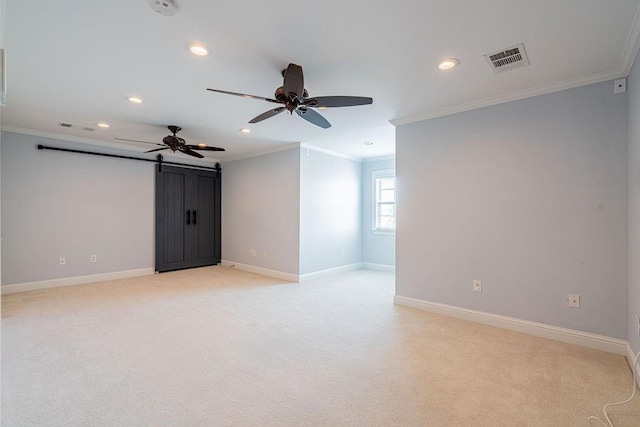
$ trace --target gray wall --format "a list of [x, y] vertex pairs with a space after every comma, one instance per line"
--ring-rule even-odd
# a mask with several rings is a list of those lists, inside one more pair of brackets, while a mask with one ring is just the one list
[[[6, 132], [2, 132], [1, 182], [2, 186], [2, 285], [139, 269], [153, 267], [154, 243], [154, 179], [153, 164], [133, 161], [76, 154], [36, 150], [37, 143], [61, 147], [87, 149], [94, 151], [113, 151], [50, 139]], [[67, 265], [58, 266], [58, 258], [66, 256]], [[89, 263], [91, 253], [97, 255], [97, 263]]]
[[372, 232], [373, 224], [373, 212], [374, 194], [372, 175], [372, 171], [382, 170], [395, 169], [395, 159], [388, 159], [384, 160], [363, 162], [362, 173], [362, 241], [363, 263], [369, 263], [390, 266], [395, 266], [395, 235], [381, 234], [376, 234]]
[[[222, 182], [222, 259], [291, 274], [299, 274], [300, 174], [300, 149], [296, 148], [272, 154], [224, 163]], [[257, 256], [251, 256], [251, 249], [257, 250]], [[267, 250], [267, 257], [262, 256]]]
[[[614, 95], [612, 81], [588, 86], [402, 126], [396, 130], [396, 165], [398, 184], [398, 216], [396, 286], [398, 295], [447, 304], [625, 339], [627, 339], [627, 94]], [[568, 293], [580, 293], [582, 309], [571, 309], [568, 305]], [[483, 280], [483, 293], [472, 293], [472, 279]]]
[[310, 149], [302, 148], [300, 152], [300, 274], [310, 273], [362, 262], [361, 244], [361, 185], [362, 163], [334, 156]]
[[637, 354], [640, 350], [640, 338], [638, 334], [638, 325], [635, 315], [640, 316], [640, 64], [637, 59], [628, 78], [628, 114], [629, 134], [628, 157], [628, 225], [629, 229], [628, 244], [628, 340], [633, 351]]

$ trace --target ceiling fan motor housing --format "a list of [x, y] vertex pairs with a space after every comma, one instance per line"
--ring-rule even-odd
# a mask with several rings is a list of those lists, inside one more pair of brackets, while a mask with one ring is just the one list
[[356, 96], [323, 96], [309, 99], [309, 93], [304, 87], [304, 79], [302, 67], [296, 64], [290, 63], [282, 73], [284, 78], [283, 86], [277, 88], [273, 99], [241, 93], [209, 88], [207, 90], [220, 93], [254, 99], [258, 99], [283, 105], [267, 111], [251, 119], [248, 123], [255, 124], [289, 110], [291, 114], [295, 113], [310, 123], [325, 129], [331, 127], [330, 123], [320, 114], [312, 108], [344, 107], [366, 105], [373, 103], [372, 98]]
[[275, 90], [274, 98], [281, 103], [285, 105], [288, 111], [292, 112], [302, 103], [300, 102], [307, 99], [309, 95], [307, 90], [303, 88], [303, 95], [302, 99], [295, 97], [289, 97], [285, 94], [284, 87], [280, 86]]

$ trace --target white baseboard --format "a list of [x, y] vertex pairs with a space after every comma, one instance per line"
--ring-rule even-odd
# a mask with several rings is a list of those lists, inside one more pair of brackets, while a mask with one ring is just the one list
[[362, 263], [356, 263], [337, 267], [323, 270], [305, 274], [299, 276], [299, 282], [315, 279], [332, 275], [353, 270], [362, 269]]
[[362, 268], [365, 269], [390, 272], [395, 272], [395, 266], [390, 265], [386, 265], [373, 263], [369, 263], [363, 262], [362, 264]]
[[255, 266], [236, 262], [227, 260], [221, 260], [221, 265], [227, 267], [235, 268], [239, 270], [245, 271], [279, 279], [294, 282], [299, 282], [299, 276], [295, 274], [287, 273]]
[[[628, 342], [627, 345], [627, 351], [626, 358], [631, 368], [632, 372], [633, 372], [636, 355], [633, 351]], [[639, 367], [637, 372], [636, 370], [636, 384], [640, 389], [640, 369]]]
[[595, 334], [514, 318], [453, 306], [395, 295], [394, 304], [452, 317], [524, 333], [576, 345], [626, 356], [628, 345], [627, 341]]
[[1, 294], [10, 294], [50, 288], [84, 284], [112, 280], [150, 275], [155, 273], [155, 269], [152, 267], [147, 268], [99, 274], [49, 280], [17, 284], [3, 285], [1, 288]]

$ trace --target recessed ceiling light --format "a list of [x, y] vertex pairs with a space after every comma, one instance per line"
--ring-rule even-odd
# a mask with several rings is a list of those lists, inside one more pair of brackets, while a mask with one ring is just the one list
[[204, 56], [208, 55], [208, 49], [205, 45], [197, 43], [193, 43], [189, 47], [190, 52], [197, 56]]
[[444, 70], [448, 70], [454, 68], [460, 64], [460, 60], [453, 58], [446, 58], [439, 62], [438, 67], [439, 69]]
[[251, 133], [251, 129], [246, 128], [242, 128], [238, 130], [241, 132], [244, 133]]
[[369, 146], [374, 144], [374, 142], [370, 141], [365, 141], [364, 143], [365, 145], [369, 145]]
[[103, 122], [99, 122], [98, 124], [97, 122], [97, 126], [103, 128], [108, 128], [111, 126], [108, 124]]
[[207, 146], [207, 144], [203, 143], [198, 143], [197, 146], [202, 148], [206, 148]]
[[129, 102], [137, 104], [140, 104], [144, 102], [141, 98], [133, 96], [129, 96], [125, 98], [129, 101]]

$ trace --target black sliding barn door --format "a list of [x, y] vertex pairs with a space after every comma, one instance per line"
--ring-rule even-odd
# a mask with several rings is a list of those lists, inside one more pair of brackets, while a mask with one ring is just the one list
[[221, 180], [218, 172], [163, 166], [156, 170], [156, 270], [159, 272], [217, 264], [221, 259]]

